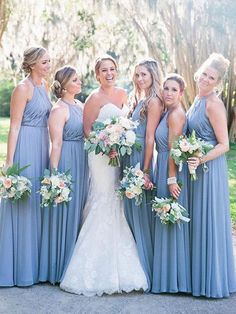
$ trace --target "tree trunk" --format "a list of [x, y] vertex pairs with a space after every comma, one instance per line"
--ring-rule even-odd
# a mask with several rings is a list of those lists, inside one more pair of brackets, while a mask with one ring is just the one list
[[0, 0], [0, 42], [1, 44], [1, 39], [5, 30], [9, 19], [10, 13], [9, 3], [8, 0]]

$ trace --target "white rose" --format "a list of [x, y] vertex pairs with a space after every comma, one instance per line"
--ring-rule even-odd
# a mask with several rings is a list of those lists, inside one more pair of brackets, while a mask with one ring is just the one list
[[128, 130], [125, 135], [126, 139], [126, 143], [131, 146], [132, 145], [136, 142], [135, 141], [136, 137], [135, 132], [131, 131], [133, 130]]
[[50, 193], [48, 192], [46, 192], [42, 194], [43, 198], [46, 200], [50, 199]]
[[134, 129], [132, 128], [134, 127], [132, 121], [124, 117], [120, 117], [120, 123], [122, 127], [128, 130], [130, 129]]
[[69, 195], [70, 191], [68, 188], [64, 188], [61, 193], [61, 196], [65, 199], [67, 199]]
[[110, 135], [109, 139], [111, 144], [118, 144], [120, 139], [120, 137], [119, 133], [114, 133], [110, 134]]
[[57, 187], [60, 181], [60, 179], [56, 176], [51, 176], [50, 180], [51, 179], [52, 186], [54, 186], [55, 187], [56, 185]]
[[21, 181], [19, 181], [17, 186], [17, 190], [20, 191], [26, 190], [25, 189], [25, 183]]
[[172, 151], [174, 155], [174, 156], [179, 157], [181, 156], [181, 151], [178, 149], [173, 149]]
[[136, 186], [135, 185], [132, 189], [132, 192], [137, 195], [140, 195], [142, 193], [142, 189], [140, 187]]

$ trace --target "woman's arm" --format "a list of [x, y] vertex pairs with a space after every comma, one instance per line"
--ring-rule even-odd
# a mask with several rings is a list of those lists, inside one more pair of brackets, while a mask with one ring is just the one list
[[[169, 149], [171, 148], [174, 141], [176, 137], [180, 136], [183, 132], [184, 125], [186, 121], [186, 116], [182, 109], [176, 109], [169, 114], [168, 119], [168, 145]], [[171, 180], [176, 181], [168, 185], [170, 193], [173, 197], [177, 199], [178, 198], [181, 191], [181, 189], [177, 182], [176, 177], [176, 166], [174, 161], [169, 155], [168, 162], [168, 177], [170, 178], [174, 178]]]
[[217, 145], [211, 150], [207, 154], [200, 158], [196, 157], [188, 158], [188, 162], [190, 166], [195, 167], [199, 166], [199, 164], [212, 160], [224, 154], [229, 150], [229, 146], [228, 131], [227, 126], [226, 111], [223, 102], [215, 96], [208, 100], [206, 106], [207, 114], [210, 122], [214, 131], [217, 141]]
[[60, 160], [62, 144], [63, 140], [63, 129], [67, 119], [68, 119], [68, 108], [65, 108], [67, 107], [61, 105], [54, 108], [52, 110], [49, 117], [49, 130], [52, 146], [51, 144], [50, 164], [51, 168], [58, 168], [59, 160]]
[[101, 104], [100, 103], [99, 98], [94, 95], [91, 95], [86, 101], [84, 107], [83, 115], [83, 119], [84, 133], [86, 137], [88, 137], [92, 129], [92, 125], [97, 118], [99, 113]]
[[[144, 163], [143, 171], [148, 173], [150, 170], [150, 166], [153, 155], [153, 152], [155, 140], [155, 132], [160, 120], [161, 115], [163, 111], [163, 106], [159, 98], [153, 98], [149, 103], [147, 111], [147, 123], [145, 141]], [[150, 180], [147, 176], [147, 178], [145, 186], [149, 184]]]
[[29, 91], [29, 87], [28, 87], [23, 83], [17, 86], [14, 90], [12, 94], [10, 106], [10, 127], [9, 131], [8, 136], [7, 148], [6, 167], [12, 166], [18, 137], [20, 129], [24, 111], [25, 108], [28, 100]]

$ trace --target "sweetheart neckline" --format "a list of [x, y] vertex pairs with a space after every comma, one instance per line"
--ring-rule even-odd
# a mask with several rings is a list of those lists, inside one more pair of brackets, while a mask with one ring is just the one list
[[114, 104], [110, 102], [111, 103], [107, 103], [100, 108], [100, 112], [105, 106], [110, 105], [111, 105], [115, 107], [119, 110], [121, 111], [125, 108], [123, 107], [129, 107], [125, 104], [123, 104], [122, 108], [121, 108]]

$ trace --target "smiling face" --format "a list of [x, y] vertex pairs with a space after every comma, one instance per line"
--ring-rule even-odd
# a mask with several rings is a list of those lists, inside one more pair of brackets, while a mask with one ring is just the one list
[[214, 68], [209, 66], [204, 69], [200, 75], [197, 80], [197, 85], [199, 89], [199, 91], [203, 94], [207, 94], [211, 93], [218, 84], [220, 79], [218, 71]]
[[77, 73], [74, 73], [70, 78], [67, 83], [66, 83], [64, 87], [68, 93], [72, 94], [73, 95], [79, 94], [81, 91], [81, 84], [82, 84], [80, 79]]
[[163, 92], [163, 98], [165, 105], [169, 108], [179, 103], [180, 100], [183, 94], [183, 91], [182, 91], [178, 82], [174, 80], [169, 79], [164, 83]]
[[140, 65], [135, 68], [134, 78], [135, 82], [135, 83], [140, 90], [144, 90], [145, 92], [149, 90], [153, 82], [152, 77], [150, 73], [145, 66], [141, 65]]
[[113, 86], [115, 83], [117, 76], [117, 69], [115, 64], [110, 60], [102, 60], [98, 69], [96, 73], [97, 80], [100, 82], [101, 86]]
[[39, 76], [42, 77], [46, 77], [48, 74], [51, 67], [50, 62], [50, 57], [48, 53], [46, 52], [43, 56], [39, 58], [36, 62], [31, 68], [32, 72], [33, 72]]

